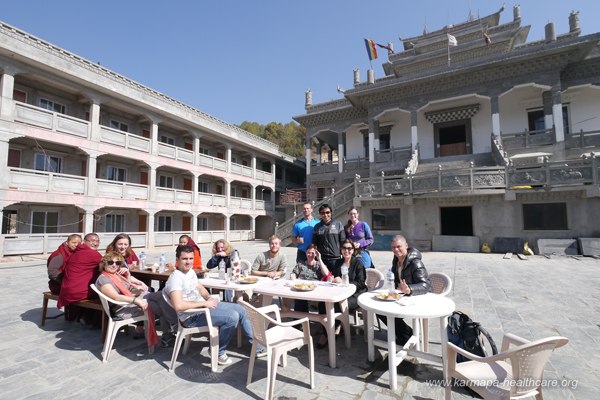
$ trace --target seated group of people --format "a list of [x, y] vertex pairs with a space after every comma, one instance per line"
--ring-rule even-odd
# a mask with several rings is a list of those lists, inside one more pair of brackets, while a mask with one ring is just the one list
[[[206, 325], [205, 314], [185, 311], [191, 308], [209, 308], [213, 325], [220, 327], [218, 364], [225, 365], [232, 363], [225, 351], [239, 324], [251, 343], [253, 338], [251, 325], [243, 308], [236, 303], [216, 301], [201, 283], [203, 273], [200, 250], [189, 236], [183, 235], [176, 250], [176, 269], [169, 277], [162, 291], [155, 291], [129, 273], [129, 266], [140, 261], [131, 246], [131, 240], [127, 234], [118, 234], [107, 248], [104, 257], [97, 251], [101, 241], [96, 233], [88, 233], [83, 239], [78, 235], [72, 235], [48, 258], [49, 286], [52, 292], [59, 294], [58, 307], [62, 307], [74, 302], [93, 297], [89, 286], [93, 281], [100, 291], [112, 299], [130, 304], [123, 306], [114, 306], [111, 310], [114, 316], [125, 318], [141, 315], [149, 307], [153, 314], [160, 317], [162, 331], [161, 346], [166, 347], [173, 344], [178, 318], [185, 327]], [[305, 252], [306, 260], [297, 261], [289, 276], [293, 279], [317, 280], [342, 283], [342, 270], [348, 268], [348, 282], [356, 286], [356, 293], [347, 300], [350, 312], [358, 307], [357, 297], [367, 291], [365, 267], [355, 254], [355, 242], [345, 238], [340, 245], [341, 256], [326, 263], [315, 244], [308, 245]], [[419, 250], [408, 248], [406, 239], [399, 234], [392, 239], [391, 248], [394, 254], [392, 269], [394, 273], [396, 289], [407, 295], [424, 294], [432, 289]], [[280, 250], [281, 241], [276, 235], [269, 237], [269, 250], [258, 255], [252, 265], [251, 274], [276, 279], [286, 274], [287, 261], [285, 255]], [[207, 269], [216, 268], [223, 259], [227, 268], [231, 268], [232, 247], [225, 239], [220, 239], [212, 246], [212, 256], [206, 264]], [[397, 342], [404, 344], [412, 334], [412, 329], [401, 319], [396, 319]], [[296, 300], [294, 307], [295, 311], [308, 311], [308, 303]], [[320, 348], [327, 346], [327, 338], [323, 333], [316, 346]], [[257, 351], [260, 357], [266, 353], [260, 346]], [[325, 313], [324, 304], [319, 304], [319, 312]], [[339, 324], [335, 332], [339, 334]]]

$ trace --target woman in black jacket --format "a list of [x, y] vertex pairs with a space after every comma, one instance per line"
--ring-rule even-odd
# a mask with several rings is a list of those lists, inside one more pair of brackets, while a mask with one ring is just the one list
[[[340, 246], [342, 257], [336, 260], [332, 268], [331, 272], [333, 276], [333, 282], [340, 284], [342, 283], [342, 266], [348, 266], [348, 272], [349, 284], [353, 284], [357, 287], [355, 293], [347, 299], [349, 313], [354, 312], [358, 307], [357, 299], [359, 295], [367, 291], [366, 280], [366, 274], [365, 269], [360, 259], [354, 256], [355, 249], [353, 242], [349, 239], [344, 239]], [[327, 344], [327, 336], [322, 334], [317, 344], [317, 348], [324, 348]], [[339, 320], [336, 320], [336, 335], [340, 333], [341, 324]], [[319, 303], [319, 312], [325, 314], [325, 308], [323, 303]], [[334, 307], [336, 313], [341, 311], [338, 302]]]
[[[406, 296], [426, 294], [431, 291], [431, 285], [427, 271], [421, 259], [421, 253], [416, 249], [408, 247], [406, 239], [401, 235], [397, 235], [392, 238], [391, 247], [394, 257], [392, 264], [392, 270], [394, 274], [394, 278], [395, 288]], [[396, 342], [400, 345], [404, 345], [412, 335], [412, 328], [404, 322], [403, 318], [395, 318]], [[378, 317], [386, 324], [386, 318], [382, 316]]]

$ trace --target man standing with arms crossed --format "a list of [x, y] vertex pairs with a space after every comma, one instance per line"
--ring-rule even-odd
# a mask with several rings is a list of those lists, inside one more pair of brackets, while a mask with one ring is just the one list
[[306, 262], [306, 251], [309, 245], [312, 244], [314, 226], [320, 222], [312, 217], [312, 204], [309, 202], [304, 202], [302, 210], [304, 218], [294, 224], [292, 232], [292, 243], [296, 245], [298, 250], [297, 251], [296, 263], [301, 262]]

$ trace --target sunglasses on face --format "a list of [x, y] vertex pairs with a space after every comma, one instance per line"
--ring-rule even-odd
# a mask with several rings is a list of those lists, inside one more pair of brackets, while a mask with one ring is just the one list
[[324, 211], [319, 213], [322, 215], [329, 214], [331, 214], [331, 211]]
[[108, 262], [107, 260], [107, 265], [111, 265], [112, 266], [113, 264], [117, 266], [121, 266], [122, 262], [121, 261], [117, 261], [109, 260]]
[[354, 250], [354, 248], [349, 246], [343, 246], [342, 249], [345, 250], [349, 251]]

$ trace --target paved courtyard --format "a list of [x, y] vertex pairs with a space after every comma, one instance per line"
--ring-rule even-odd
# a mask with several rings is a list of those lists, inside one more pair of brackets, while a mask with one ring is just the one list
[[[164, 398], [259, 399], [264, 396], [266, 369], [266, 361], [258, 360], [252, 385], [245, 385], [250, 347], [246, 342], [240, 350], [232, 344], [229, 354], [235, 362], [213, 374], [210, 370], [207, 347], [204, 341], [193, 343], [187, 355], [180, 354], [174, 373], [169, 373], [167, 367], [173, 349], [157, 349], [153, 355], [148, 354], [144, 342], [122, 334], [117, 335], [109, 363], [100, 362], [101, 343], [99, 330], [87, 329], [75, 322], [66, 322], [62, 318], [47, 320], [45, 328], [40, 327], [42, 292], [47, 290], [45, 259], [40, 256], [0, 262], [0, 280], [3, 284], [0, 309], [0, 388], [3, 398], [20, 399], [114, 398], [135, 399]], [[562, 335], [570, 339], [569, 344], [553, 353], [545, 374], [549, 386], [544, 393], [544, 399], [593, 399], [600, 390], [600, 261], [592, 258], [556, 256], [532, 256], [527, 260], [503, 259], [501, 254], [429, 253], [424, 253], [424, 261], [429, 271], [445, 272], [453, 278], [454, 286], [450, 295], [457, 307], [487, 328], [500, 346], [503, 332], [511, 332], [531, 340], [553, 335]], [[306, 348], [290, 353], [287, 369], [279, 368], [275, 391], [275, 399], [442, 399], [444, 392], [438, 381], [442, 379], [441, 366], [412, 358], [398, 366], [398, 391], [389, 391], [386, 354], [381, 352], [374, 363], [367, 362], [367, 350], [361, 332], [353, 330], [351, 350], [344, 348], [342, 336], [337, 341], [338, 368], [328, 367], [327, 349], [316, 350], [316, 389], [309, 389]], [[265, 242], [236, 244], [243, 258], [252, 260], [258, 252], [269, 249]], [[382, 271], [391, 264], [392, 252], [373, 251], [374, 264]], [[439, 327], [431, 321], [432, 351], [439, 351]], [[453, 399], [471, 398], [464, 392], [455, 390]], [[289, 260], [295, 258], [295, 248], [284, 248]], [[200, 246], [205, 260], [209, 253], [209, 245]], [[151, 251], [148, 259], [158, 258], [161, 251]], [[49, 316], [56, 314], [55, 304], [50, 302]]]

